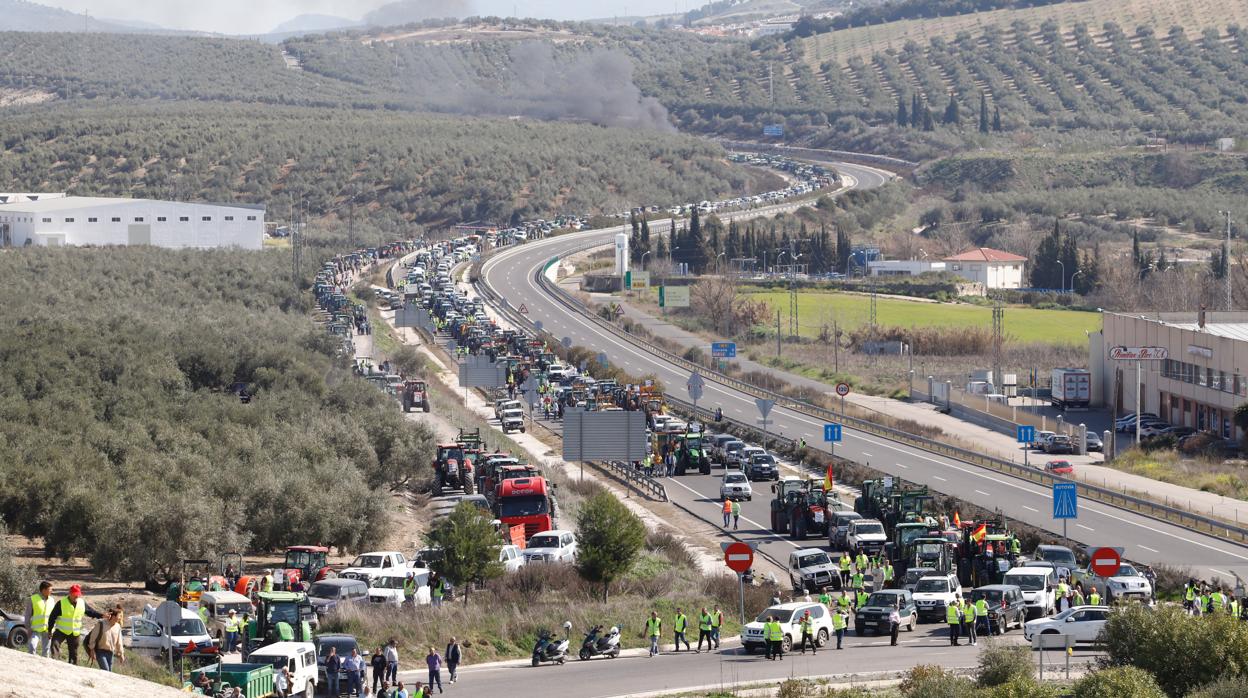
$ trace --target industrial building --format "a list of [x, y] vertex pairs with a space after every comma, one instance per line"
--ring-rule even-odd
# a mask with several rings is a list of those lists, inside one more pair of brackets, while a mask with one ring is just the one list
[[878, 277], [897, 276], [916, 276], [926, 273], [936, 273], [946, 271], [946, 262], [925, 259], [919, 260], [876, 260], [867, 261], [868, 276]]
[[32, 195], [23, 195], [19, 201], [0, 205], [0, 246], [87, 246], [148, 245], [171, 248], [204, 248], [233, 247], [257, 250], [263, 246], [265, 207], [237, 204], [186, 203], [152, 200], [84, 197], [39, 198], [30, 201]]
[[[1093, 386], [1092, 403], [1117, 408], [1118, 414], [1134, 412], [1137, 398], [1136, 376], [1138, 367], [1142, 411], [1153, 413], [1172, 424], [1216, 433], [1228, 438], [1241, 437], [1233, 422], [1235, 408], [1248, 400], [1248, 312], [1207, 312], [1128, 314], [1103, 312], [1103, 331], [1090, 336], [1090, 364]], [[1166, 356], [1137, 361], [1136, 349], [1146, 349], [1145, 357]]]
[[980, 247], [944, 259], [947, 270], [971, 281], [981, 284], [987, 289], [1014, 289], [1023, 288], [1023, 283], [1027, 258], [999, 250]]

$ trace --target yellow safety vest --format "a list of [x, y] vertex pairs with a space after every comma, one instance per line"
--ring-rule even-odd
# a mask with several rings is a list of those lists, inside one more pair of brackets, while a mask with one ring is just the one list
[[803, 616], [800, 620], [800, 625], [803, 635], [811, 634], [812, 621], [809, 617]]
[[851, 566], [851, 562], [848, 556], [843, 555], [840, 559], [839, 563], [841, 571], [848, 572]]
[[714, 612], [711, 617], [711, 624], [712, 628], [718, 628], [722, 626], [723, 618], [722, 612]]
[[444, 595], [444, 584], [443, 580], [439, 578], [436, 584], [432, 590], [432, 597], [436, 599], [441, 599]]
[[958, 607], [955, 603], [947, 607], [946, 614], [947, 624], [952, 625], [956, 625], [960, 624], [960, 612]]
[[711, 616], [708, 614], [702, 614], [699, 619], [700, 621], [700, 630], [705, 631], [709, 631], [712, 626]]
[[30, 599], [32, 608], [31, 631], [41, 633], [48, 631], [48, 622], [52, 607], [56, 601], [50, 596], [45, 600], [40, 594], [36, 593]]
[[266, 574], [263, 578], [262, 582], [262, 586], [261, 590], [264, 592], [272, 592], [273, 588], [274, 580], [272, 575]]
[[415, 596], [416, 586], [414, 578], [405, 578], [403, 585], [403, 595], [407, 600]]
[[974, 603], [974, 609], [976, 617], [986, 617], [988, 614], [987, 604], [986, 600], [981, 598]]
[[832, 617], [832, 625], [834, 631], [846, 629], [846, 619], [840, 612], [831, 613]]
[[686, 615], [682, 613], [683, 614], [678, 614], [675, 618], [674, 628], [676, 632], [684, 632], [687, 626], [687, 619]]
[[1188, 602], [1195, 600], [1195, 590], [1192, 586], [1187, 586], [1185, 593], [1185, 598]]
[[1098, 592], [1094, 592], [1090, 595], [1089, 600], [1091, 605], [1100, 605], [1101, 601], [1101, 598]]
[[894, 576], [894, 570], [893, 565], [889, 564], [884, 567], [883, 572], [884, 580], [887, 582], [892, 580]]
[[768, 640], [778, 642], [783, 641], [783, 628], [779, 622], [770, 622], [765, 625]]
[[864, 591], [857, 591], [857, 607], [860, 608], [863, 606], [865, 606], [870, 596]]
[[68, 636], [80, 636], [83, 618], [85, 614], [85, 601], [80, 597], [77, 602], [73, 604], [69, 603], [69, 599], [65, 598], [60, 601], [60, 613], [55, 624], [56, 631]]
[[224, 630], [228, 633], [235, 633], [239, 632], [239, 619], [233, 618], [227, 616], [224, 623]]

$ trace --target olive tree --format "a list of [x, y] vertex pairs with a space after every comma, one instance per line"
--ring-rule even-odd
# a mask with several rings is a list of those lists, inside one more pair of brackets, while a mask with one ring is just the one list
[[466, 598], [470, 584], [484, 582], [502, 575], [503, 569], [499, 556], [502, 540], [495, 530], [489, 517], [471, 502], [461, 502], [447, 517], [436, 523], [425, 537], [428, 544], [441, 549], [443, 554], [440, 560], [434, 563], [435, 570], [463, 588]]
[[595, 495], [582, 505], [577, 516], [578, 537], [577, 570], [583, 578], [591, 582], [601, 584], [603, 602], [607, 602], [610, 584], [629, 571], [640, 553], [645, 541], [645, 528], [641, 520], [610, 492], [604, 491]]

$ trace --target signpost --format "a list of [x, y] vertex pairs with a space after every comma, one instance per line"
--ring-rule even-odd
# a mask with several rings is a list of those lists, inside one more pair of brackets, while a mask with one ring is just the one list
[[744, 596], [744, 576], [752, 567], [754, 556], [755, 544], [739, 542], [731, 543], [722, 543], [721, 546], [724, 552], [724, 557], [727, 567], [736, 572], [739, 578], [741, 624], [745, 625]]
[[762, 418], [758, 421], [763, 425], [764, 437], [763, 448], [766, 449], [768, 442], [768, 430], [767, 428], [770, 423], [768, 417], [770, 412], [774, 406], [775, 401], [763, 398], [756, 398], [755, 403]]
[[1142, 361], [1149, 361], [1164, 360], [1168, 358], [1168, 349], [1163, 347], [1134, 347], [1116, 346], [1109, 349], [1109, 358], [1113, 360], [1135, 361], [1136, 367], [1135, 403], [1136, 401], [1135, 440], [1137, 447], [1140, 442], [1142, 425], [1139, 416], [1143, 408], [1142, 395]]
[[528, 312], [527, 306], [526, 304], [522, 303], [518, 309], [518, 312], [524, 315], [527, 315], [529, 311]]
[[1027, 425], [1017, 425], [1017, 442], [1024, 445], [1024, 464], [1028, 467], [1029, 454], [1030, 448], [1029, 444], [1035, 441], [1035, 427]]
[[1099, 577], [1108, 578], [1118, 575], [1121, 564], [1121, 555], [1116, 549], [1107, 547], [1102, 547], [1096, 549], [1091, 553], [1089, 567], [1092, 573]]
[[626, 273], [626, 290], [641, 290], [650, 287], [650, 271], [631, 271]]
[[676, 307], [689, 307], [690, 303], [690, 291], [688, 286], [670, 286], [664, 285], [659, 287], [659, 305], [661, 308]]
[[845, 398], [850, 392], [850, 386], [846, 383], [842, 382], [837, 384], [835, 389], [836, 393], [841, 399], [841, 407], [842, 417], [845, 418]]
[[697, 371], [692, 373], [687, 381], [687, 389], [689, 396], [693, 403], [695, 420], [697, 416], [697, 404], [703, 395], [705, 381]]
[[573, 343], [572, 339], [569, 337], [563, 337], [561, 340], [561, 344], [565, 349], [569, 349], [572, 347]]
[[608, 358], [605, 352], [600, 352], [598, 355], [597, 360], [601, 368], [605, 369], [608, 368]]
[[842, 441], [842, 425], [838, 423], [829, 423], [824, 425], [824, 441], [830, 444], [830, 453], [834, 454], [834, 444]]
[[1069, 540], [1067, 532], [1067, 522], [1071, 519], [1078, 519], [1078, 502], [1077, 485], [1073, 483], [1055, 483], [1052, 488], [1053, 500], [1053, 519], [1063, 521], [1063, 535], [1069, 546]]
[[713, 342], [711, 345], [711, 354], [713, 358], [736, 358], [737, 354], [735, 342]]

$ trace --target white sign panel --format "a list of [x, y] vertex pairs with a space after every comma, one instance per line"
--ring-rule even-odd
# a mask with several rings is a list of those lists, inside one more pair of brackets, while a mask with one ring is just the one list
[[666, 286], [664, 289], [664, 307], [690, 307], [690, 287], [686, 286]]
[[650, 285], [650, 271], [631, 271], [631, 290], [647, 289]]
[[1110, 358], [1116, 360], [1131, 360], [1135, 361], [1156, 360], [1163, 360], [1168, 358], [1168, 349], [1161, 347], [1124, 347], [1120, 346], [1111, 348], [1109, 354]]

